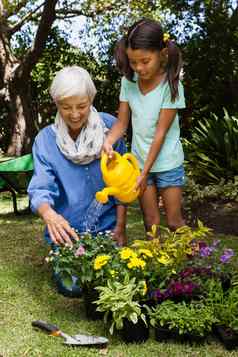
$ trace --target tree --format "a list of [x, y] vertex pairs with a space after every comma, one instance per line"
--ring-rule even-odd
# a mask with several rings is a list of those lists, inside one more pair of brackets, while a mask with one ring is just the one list
[[[12, 135], [10, 144], [8, 150], [8, 155], [20, 155], [23, 149], [28, 150], [31, 142], [31, 138], [34, 131], [33, 119], [35, 115], [33, 108], [31, 106], [31, 89], [29, 77], [32, 69], [37, 62], [44, 48], [48, 34], [56, 17], [55, 9], [57, 0], [47, 1], [42, 5], [33, 8], [27, 11], [22, 11], [22, 17], [15, 21], [11, 20], [14, 14], [20, 12], [27, 3], [25, 0], [8, 3], [1, 0], [0, 3], [0, 91], [1, 101], [5, 103], [8, 113], [11, 125]], [[17, 58], [11, 45], [11, 38], [29, 19], [35, 17], [40, 9], [42, 9], [38, 28], [36, 32], [34, 42], [21, 58]]]
[[[197, 120], [210, 116], [211, 111], [219, 116], [223, 116], [223, 108], [226, 107], [230, 114], [238, 114], [238, 64], [237, 60], [238, 56], [238, 2], [230, 0], [212, 0], [202, 1], [180, 0], [178, 1], [162, 0], [162, 5], [167, 8], [169, 7], [171, 12], [177, 16], [171, 21], [171, 29], [177, 29], [183, 49], [184, 55], [184, 83], [186, 91], [187, 104], [190, 110], [190, 115], [196, 118], [194, 125], [196, 125]], [[184, 24], [182, 33], [178, 25], [179, 22]]]
[[[106, 2], [102, 0], [79, 0], [75, 1], [59, 0], [0, 0], [0, 101], [4, 106], [11, 128], [9, 143], [6, 154], [19, 156], [24, 152], [30, 152], [33, 139], [37, 129], [35, 125], [37, 114], [32, 101], [31, 72], [39, 60], [42, 54], [52, 27], [56, 19], [70, 20], [72, 17], [82, 15], [95, 19], [99, 15], [110, 16], [117, 14], [124, 17], [137, 9], [139, 14], [140, 8], [149, 10], [153, 5], [153, 1], [142, 0], [138, 1], [132, 0], [126, 3], [122, 1], [110, 0]], [[24, 34], [30, 33], [30, 40], [27, 45], [25, 41], [20, 51], [15, 49], [14, 42], [16, 34], [20, 32]]]

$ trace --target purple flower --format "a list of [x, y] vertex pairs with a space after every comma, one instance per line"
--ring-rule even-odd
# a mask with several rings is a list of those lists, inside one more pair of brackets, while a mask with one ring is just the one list
[[194, 272], [194, 271], [193, 267], [188, 267], [190, 268], [187, 268], [181, 272], [180, 273], [179, 275], [183, 278], [185, 278], [193, 274]]
[[216, 248], [220, 243], [222, 241], [217, 239], [213, 241], [212, 246], [212, 247]]
[[206, 247], [207, 247], [207, 246], [206, 242], [202, 241], [200, 241], [198, 242], [199, 246], [200, 249]]
[[220, 256], [220, 261], [225, 264], [225, 263], [229, 262], [230, 258], [235, 255], [235, 254], [233, 250], [228, 248], [229, 249], [224, 249], [223, 253], [224, 254]]
[[172, 281], [169, 286], [167, 290], [168, 293], [170, 297], [182, 295], [191, 295], [195, 289], [199, 288], [199, 285], [194, 283], [190, 281], [185, 282], [173, 281]]
[[85, 254], [85, 247], [84, 249], [83, 245], [80, 245], [76, 251], [75, 254], [76, 257], [81, 256]]
[[159, 289], [157, 289], [153, 292], [153, 296], [156, 300], [160, 301], [164, 300], [165, 296], [163, 292]]
[[205, 246], [207, 247], [202, 247], [200, 250], [200, 256], [202, 257], [206, 257], [211, 255], [214, 250], [214, 248], [209, 246]]

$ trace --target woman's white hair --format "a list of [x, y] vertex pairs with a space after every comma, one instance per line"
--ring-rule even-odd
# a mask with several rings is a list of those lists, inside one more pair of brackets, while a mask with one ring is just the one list
[[88, 72], [84, 69], [78, 66], [74, 65], [75, 66], [68, 66], [64, 68], [57, 72], [54, 78], [50, 87], [50, 94], [54, 101], [56, 102], [61, 99], [73, 96], [88, 96], [92, 103], [97, 92], [93, 82]]

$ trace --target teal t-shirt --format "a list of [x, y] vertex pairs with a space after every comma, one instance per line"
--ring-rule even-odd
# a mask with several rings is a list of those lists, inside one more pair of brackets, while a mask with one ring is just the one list
[[[121, 83], [120, 101], [124, 102], [128, 102], [132, 115], [132, 127], [133, 131], [132, 140], [132, 151], [138, 159], [141, 168], [143, 168], [151, 145], [155, 135], [156, 126], [159, 119], [159, 114], [161, 109], [179, 109], [185, 107], [185, 103], [183, 86], [181, 82], [179, 82], [178, 92], [179, 94], [173, 103], [171, 100], [171, 96], [168, 82], [162, 82], [154, 89], [145, 95], [140, 92], [137, 80], [132, 82], [123, 77]], [[177, 167], [183, 163], [184, 157], [183, 149], [180, 139], [180, 131], [178, 114], [176, 114], [175, 118], [168, 131], [165, 140], [157, 157], [150, 171], [153, 172], [158, 172], [167, 171]]]

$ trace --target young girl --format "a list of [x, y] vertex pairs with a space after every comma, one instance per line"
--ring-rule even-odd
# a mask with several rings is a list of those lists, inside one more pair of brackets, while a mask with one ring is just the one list
[[136, 156], [140, 164], [141, 172], [137, 185], [141, 191], [140, 204], [142, 209], [146, 231], [150, 230], [153, 224], [160, 225], [160, 220], [158, 204], [158, 192], [162, 198], [167, 219], [167, 223], [172, 231], [184, 225], [181, 211], [182, 189], [184, 182], [184, 174], [183, 163], [184, 157], [180, 137], [179, 121], [177, 111], [185, 106], [183, 87], [179, 79], [181, 67], [181, 55], [173, 40], [169, 40], [169, 35], [164, 33], [159, 23], [152, 20], [143, 19], [133, 25], [129, 30], [127, 35], [123, 37], [116, 47], [115, 56], [118, 68], [124, 75], [121, 84], [120, 101], [118, 121], [112, 127], [104, 143], [103, 150], [112, 157], [112, 144], [123, 135], [128, 126], [130, 116], [132, 120], [132, 151]]

